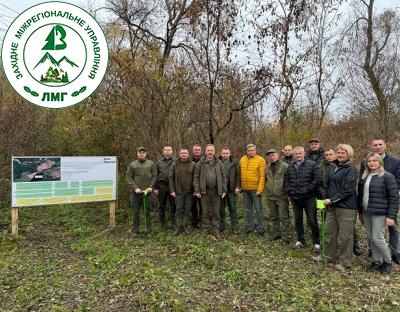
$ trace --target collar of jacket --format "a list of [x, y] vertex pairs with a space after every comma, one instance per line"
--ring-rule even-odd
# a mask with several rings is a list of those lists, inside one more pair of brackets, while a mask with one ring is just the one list
[[207, 159], [204, 155], [200, 161], [205, 162], [203, 163], [208, 163], [206, 162], [213, 164], [217, 162], [218, 160], [216, 156], [214, 156], [211, 160]]
[[343, 163], [337, 162], [336, 167], [337, 165], [338, 170], [340, 168], [346, 168], [351, 166], [352, 164], [353, 163], [349, 160]]
[[308, 150], [308, 154], [323, 154], [324, 152], [324, 150], [321, 146], [318, 150], [314, 151], [310, 150], [312, 149]]
[[[235, 160], [233, 156], [232, 155], [229, 157], [229, 162], [230, 160], [233, 164], [235, 161]], [[224, 161], [222, 157], [223, 156], [219, 156], [218, 158], [220, 161]]]
[[183, 163], [191, 162], [192, 161], [190, 157], [189, 156], [186, 160], [182, 160], [179, 156], [176, 160], [177, 161]]
[[270, 165], [273, 166], [279, 166], [281, 164], [281, 160], [278, 159], [277, 161], [272, 163], [271, 161]]

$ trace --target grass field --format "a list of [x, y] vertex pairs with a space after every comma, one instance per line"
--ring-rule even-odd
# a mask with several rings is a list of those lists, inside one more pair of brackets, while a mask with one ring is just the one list
[[[13, 240], [10, 234], [10, 209], [0, 208], [0, 311], [265, 311], [400, 311], [400, 270], [398, 265], [390, 277], [364, 272], [367, 263], [365, 257], [356, 257], [352, 273], [339, 273], [313, 258], [311, 250], [299, 251], [291, 247], [285, 247], [278, 242], [270, 242], [267, 237], [226, 234], [222, 239], [217, 241], [196, 231], [179, 237], [174, 237], [167, 231], [158, 231], [154, 220], [154, 234], [150, 237], [129, 238], [130, 215], [125, 208], [119, 207], [116, 228], [113, 232], [108, 229], [108, 212], [105, 203], [75, 206], [51, 206], [44, 208], [20, 208], [20, 237]], [[362, 237], [361, 245], [365, 248], [365, 231], [358, 227], [358, 231]]]

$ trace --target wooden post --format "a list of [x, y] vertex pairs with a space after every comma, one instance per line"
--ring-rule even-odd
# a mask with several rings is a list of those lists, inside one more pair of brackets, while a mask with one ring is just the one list
[[110, 204], [109, 208], [110, 220], [110, 226], [113, 230], [115, 228], [116, 224], [115, 219], [116, 205], [116, 201], [111, 201]]
[[18, 207], [13, 207], [11, 212], [12, 230], [12, 235], [16, 237], [18, 236]]

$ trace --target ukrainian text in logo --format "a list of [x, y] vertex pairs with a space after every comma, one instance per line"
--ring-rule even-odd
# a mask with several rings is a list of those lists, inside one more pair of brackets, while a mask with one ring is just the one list
[[107, 69], [108, 51], [106, 39], [101, 28], [93, 17], [77, 6], [63, 2], [53, 1], [40, 4], [30, 8], [17, 17], [8, 29], [3, 41], [2, 52], [2, 62], [6, 76], [14, 90], [31, 103], [45, 107], [60, 108], [69, 106], [79, 103], [93, 93], [101, 82]]

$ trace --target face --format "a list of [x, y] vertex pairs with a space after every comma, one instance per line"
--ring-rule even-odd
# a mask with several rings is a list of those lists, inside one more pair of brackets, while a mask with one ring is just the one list
[[187, 160], [189, 157], [189, 151], [186, 149], [182, 150], [180, 150], [179, 155], [179, 157], [183, 160]]
[[215, 154], [215, 150], [214, 146], [207, 146], [205, 152], [205, 154], [208, 159], [212, 159], [213, 158]]
[[288, 145], [289, 146], [285, 146], [283, 150], [283, 152], [284, 156], [288, 156], [288, 157], [293, 155], [293, 151], [292, 146]]
[[228, 160], [231, 154], [229, 149], [223, 149], [221, 152], [221, 156], [223, 160]]
[[312, 151], [317, 151], [320, 147], [320, 143], [316, 142], [311, 142], [310, 141], [309, 146]]
[[380, 165], [378, 159], [372, 156], [370, 157], [369, 157], [367, 161], [367, 165], [370, 170], [375, 170], [379, 169]]
[[252, 147], [250, 147], [246, 149], [246, 152], [247, 156], [252, 157], [254, 157], [256, 154], [256, 148]]
[[165, 146], [163, 150], [163, 155], [166, 157], [171, 157], [173, 153], [173, 151], [172, 147], [168, 146]]
[[334, 150], [327, 150], [326, 152], [325, 150], [324, 156], [327, 161], [332, 162], [332, 161], [336, 160], [336, 154]]
[[138, 159], [146, 159], [147, 155], [147, 152], [145, 151], [141, 151], [137, 152], [137, 155]]
[[303, 161], [305, 157], [305, 152], [301, 149], [295, 149], [294, 152], [294, 157], [296, 161]]
[[385, 152], [386, 146], [385, 142], [383, 140], [379, 139], [377, 140], [373, 140], [372, 143], [372, 151], [381, 155], [382, 154]]
[[201, 155], [201, 147], [199, 146], [193, 146], [192, 153], [193, 156], [200, 157]]
[[271, 163], [275, 163], [278, 159], [278, 153], [269, 153], [267, 156], [269, 162]]
[[348, 161], [349, 159], [347, 151], [340, 149], [338, 149], [337, 153], [337, 157], [338, 161], [343, 162]]

